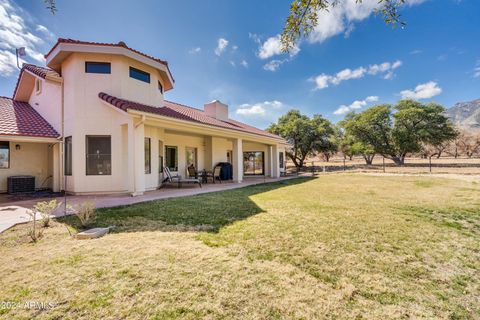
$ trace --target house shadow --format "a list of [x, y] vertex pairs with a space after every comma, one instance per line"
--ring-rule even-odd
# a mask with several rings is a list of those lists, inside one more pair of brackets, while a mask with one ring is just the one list
[[[88, 227], [106, 227], [113, 226], [111, 233], [154, 231], [209, 232], [218, 232], [222, 227], [264, 212], [250, 197], [259, 194], [307, 182], [316, 178], [310, 177], [300, 177], [298, 178], [228, 190], [183, 197], [145, 202], [131, 205], [97, 209], [96, 216]], [[67, 216], [57, 219], [59, 223], [64, 223], [78, 230], [83, 229], [77, 216]]]

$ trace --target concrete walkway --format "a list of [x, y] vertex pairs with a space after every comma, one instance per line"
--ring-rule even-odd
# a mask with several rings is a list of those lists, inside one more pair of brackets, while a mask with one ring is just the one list
[[[113, 195], [71, 196], [67, 196], [66, 200], [68, 204], [73, 206], [88, 201], [94, 202], [97, 208], [114, 207], [116, 206], [127, 205], [149, 201], [172, 198], [183, 197], [213, 192], [240, 188], [248, 186], [296, 178], [296, 176], [284, 177], [278, 179], [270, 178], [245, 178], [242, 183], [227, 182], [212, 184], [204, 184], [201, 189], [196, 185], [185, 185], [181, 188], [170, 186], [159, 190], [149, 191], [143, 195], [134, 197], [125, 194]], [[60, 205], [54, 214], [58, 217], [64, 215], [64, 197], [52, 198], [39, 198], [16, 201], [9, 200], [5, 195], [0, 200], [0, 233], [19, 223], [24, 223], [30, 221], [31, 219], [27, 212], [31, 208], [38, 202], [56, 199]]]

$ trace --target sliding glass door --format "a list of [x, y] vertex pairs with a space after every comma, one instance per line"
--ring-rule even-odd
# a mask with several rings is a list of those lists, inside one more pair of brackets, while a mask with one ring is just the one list
[[253, 151], [249, 152], [245, 152], [243, 153], [244, 163], [244, 175], [264, 175], [264, 152], [256, 151]]

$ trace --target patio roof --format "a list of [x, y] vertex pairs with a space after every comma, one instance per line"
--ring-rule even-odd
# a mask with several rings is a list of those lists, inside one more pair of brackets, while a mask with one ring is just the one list
[[275, 139], [282, 143], [287, 143], [284, 139], [279, 136], [257, 128], [248, 125], [232, 119], [229, 119], [225, 121], [217, 119], [207, 115], [203, 110], [198, 109], [177, 103], [168, 101], [164, 101], [164, 106], [162, 107], [151, 106], [115, 97], [103, 92], [99, 92], [99, 98], [115, 107], [124, 111], [132, 110], [159, 115], [162, 116], [201, 124], [253, 134]]

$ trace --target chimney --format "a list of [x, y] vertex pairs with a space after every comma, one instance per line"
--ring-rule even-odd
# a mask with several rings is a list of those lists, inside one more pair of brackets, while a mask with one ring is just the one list
[[224, 121], [228, 120], [228, 106], [217, 100], [215, 100], [211, 102], [204, 105], [204, 111], [208, 116]]

